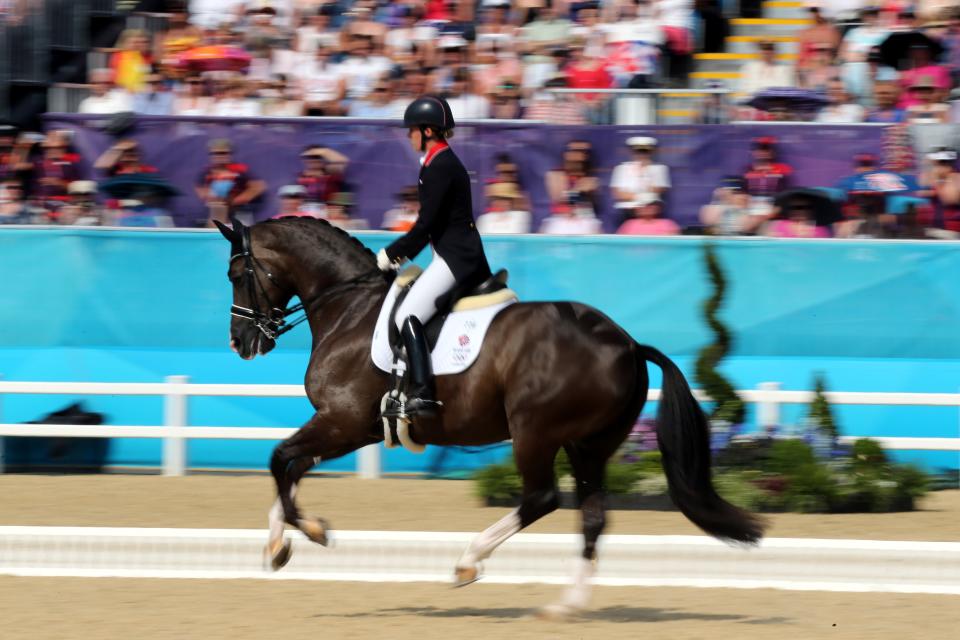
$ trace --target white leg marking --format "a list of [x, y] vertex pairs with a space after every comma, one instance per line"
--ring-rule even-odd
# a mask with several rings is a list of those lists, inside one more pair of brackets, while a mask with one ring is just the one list
[[518, 511], [515, 510], [476, 536], [458, 561], [457, 568], [472, 568], [479, 562], [490, 556], [495, 549], [521, 529]]
[[269, 512], [269, 540], [271, 543], [279, 539], [283, 536], [284, 526], [283, 509], [280, 498], [277, 498]]

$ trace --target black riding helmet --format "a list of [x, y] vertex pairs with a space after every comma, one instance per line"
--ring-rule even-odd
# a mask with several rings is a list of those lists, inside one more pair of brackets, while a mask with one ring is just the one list
[[[429, 127], [435, 131], [439, 138], [450, 138], [455, 124], [451, 108], [444, 98], [433, 95], [424, 95], [413, 101], [406, 109], [404, 115], [404, 127], [419, 127], [423, 136], [425, 128]], [[421, 149], [425, 148], [426, 138], [424, 134]]]

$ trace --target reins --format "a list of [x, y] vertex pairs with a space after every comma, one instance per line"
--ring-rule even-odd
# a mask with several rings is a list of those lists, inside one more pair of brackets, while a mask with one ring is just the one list
[[[251, 308], [243, 307], [235, 304], [231, 305], [231, 315], [251, 321], [265, 337], [274, 341], [284, 334], [307, 320], [310, 307], [319, 301], [344, 289], [377, 276], [383, 276], [382, 272], [376, 267], [353, 278], [327, 287], [309, 299], [292, 306], [281, 309], [274, 306], [267, 314], [260, 309], [257, 294], [258, 289], [263, 298], [269, 300], [266, 290], [259, 276], [261, 272], [274, 287], [279, 286], [273, 276], [253, 254], [250, 241], [249, 228], [244, 227], [241, 232], [241, 252], [230, 256], [230, 262], [243, 257], [248, 292]], [[285, 318], [302, 311], [302, 316], [288, 323]]]

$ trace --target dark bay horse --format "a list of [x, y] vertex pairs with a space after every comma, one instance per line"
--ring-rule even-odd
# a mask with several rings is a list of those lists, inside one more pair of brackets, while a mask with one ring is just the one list
[[[437, 377], [435, 392], [444, 405], [440, 417], [415, 423], [411, 434], [419, 443], [441, 445], [480, 445], [511, 439], [516, 464], [523, 481], [521, 506], [474, 538], [455, 567], [455, 583], [464, 586], [480, 577], [480, 563], [513, 534], [555, 510], [559, 506], [553, 460], [562, 447], [571, 459], [582, 518], [583, 551], [572, 586], [549, 612], [563, 615], [584, 608], [588, 601], [598, 539], [605, 526], [604, 474], [607, 462], [629, 434], [644, 405], [648, 391], [647, 361], [663, 370], [663, 394], [659, 405], [657, 438], [672, 499], [683, 514], [706, 533], [729, 542], [754, 544], [762, 537], [764, 525], [761, 519], [724, 501], [712, 487], [708, 423], [677, 365], [656, 349], [636, 343], [630, 335], [598, 310], [576, 302], [515, 303], [496, 315], [477, 361], [465, 373]], [[389, 387], [389, 376], [375, 368], [369, 352], [375, 323], [390, 280], [376, 271], [375, 256], [356, 239], [320, 219], [284, 218], [247, 227], [218, 225], [232, 247], [228, 276], [233, 285], [234, 315], [231, 324], [231, 346], [245, 360], [273, 349], [285, 307], [295, 295], [305, 304], [314, 344], [305, 379], [306, 392], [316, 412], [296, 433], [276, 447], [269, 464], [279, 495], [270, 513], [270, 535], [265, 555], [275, 570], [281, 568], [290, 558], [290, 543], [283, 538], [284, 523], [296, 527], [314, 542], [326, 544], [328, 527], [323, 520], [302, 516], [294, 500], [297, 483], [317, 461], [333, 459], [383, 439], [378, 403]]]

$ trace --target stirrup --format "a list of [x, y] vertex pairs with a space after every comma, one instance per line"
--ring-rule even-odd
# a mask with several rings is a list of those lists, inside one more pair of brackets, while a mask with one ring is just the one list
[[415, 398], [408, 399], [403, 408], [408, 416], [413, 417], [436, 417], [441, 411], [443, 407], [443, 403], [435, 400]]

